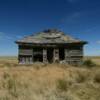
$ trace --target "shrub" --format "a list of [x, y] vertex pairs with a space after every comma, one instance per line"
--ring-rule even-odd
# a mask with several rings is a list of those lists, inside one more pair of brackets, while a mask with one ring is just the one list
[[97, 73], [94, 78], [94, 80], [96, 83], [100, 83], [100, 73]]
[[11, 63], [6, 62], [5, 61], [4, 66], [9, 67], [11, 67]]
[[81, 83], [85, 82], [86, 78], [86, 77], [83, 73], [79, 73], [78, 71], [78, 77], [76, 77], [76, 81], [77, 83]]
[[17, 86], [16, 80], [12, 78], [8, 78], [10, 79], [7, 81], [7, 89], [12, 96], [17, 98], [18, 97]]
[[84, 66], [91, 67], [96, 66], [96, 64], [92, 61], [89, 59], [87, 61], [86, 59], [83, 63]]
[[3, 88], [8, 90], [9, 94], [14, 97], [17, 97], [18, 96], [17, 87], [18, 83], [14, 77], [13, 76], [9, 76], [11, 75], [6, 72], [5, 71], [3, 75], [2, 86]]
[[59, 79], [58, 81], [57, 79], [57, 89], [61, 91], [67, 91], [68, 87], [67, 81], [63, 79]]
[[5, 79], [9, 78], [11, 76], [6, 72], [4, 72], [3, 77]]

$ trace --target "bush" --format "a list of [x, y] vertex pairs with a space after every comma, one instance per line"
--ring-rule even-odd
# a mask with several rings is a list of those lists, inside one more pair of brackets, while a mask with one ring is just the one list
[[9, 78], [11, 76], [6, 72], [4, 72], [3, 77], [5, 79]]
[[78, 76], [76, 78], [76, 82], [78, 83], [82, 83], [86, 81], [86, 77], [83, 73], [79, 72], [78, 71]]
[[5, 61], [4, 66], [9, 67], [11, 67], [11, 63], [6, 62]]
[[91, 67], [96, 66], [96, 64], [92, 61], [89, 59], [87, 61], [86, 59], [83, 63], [84, 66]]
[[63, 79], [59, 79], [58, 81], [57, 79], [57, 89], [61, 91], [67, 91], [68, 87], [67, 81]]
[[17, 89], [18, 82], [16, 80], [13, 76], [9, 76], [11, 75], [6, 72], [5, 71], [3, 75], [2, 86], [3, 88], [8, 90], [8, 93], [12, 96], [17, 98], [18, 94]]
[[100, 73], [97, 73], [94, 78], [94, 80], [96, 83], [100, 83]]

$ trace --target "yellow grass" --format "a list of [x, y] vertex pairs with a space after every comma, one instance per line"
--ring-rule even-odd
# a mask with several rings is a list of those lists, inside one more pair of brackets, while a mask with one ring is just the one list
[[99, 65], [100, 65], [100, 56], [87, 56], [89, 57], [85, 57], [85, 59], [90, 59], [95, 63]]
[[[96, 68], [96, 66], [90, 69], [85, 67], [79, 66], [81, 67], [75, 67], [67, 65], [53, 64], [47, 64], [49, 65], [42, 64], [26, 65], [18, 65], [17, 62], [17, 58], [7, 57], [3, 58], [0, 58], [0, 100], [99, 100], [100, 98], [100, 84], [99, 80], [100, 74], [100, 68], [98, 65]], [[67, 85], [66, 90], [63, 89], [64, 85]], [[64, 83], [59, 83], [59, 81], [60, 80]]]

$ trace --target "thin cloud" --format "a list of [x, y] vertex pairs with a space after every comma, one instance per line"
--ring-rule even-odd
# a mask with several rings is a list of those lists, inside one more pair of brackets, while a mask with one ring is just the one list
[[5, 34], [2, 32], [0, 32], [0, 35]]
[[9, 35], [6, 33], [0, 32], [0, 41], [5, 40], [14, 41], [14, 40], [22, 38], [22, 36], [20, 35]]
[[98, 40], [97, 43], [100, 44], [100, 40]]
[[63, 18], [61, 20], [62, 23], [73, 23], [77, 21], [78, 21], [81, 16], [81, 13], [79, 12], [75, 12], [71, 14], [67, 16], [66, 16]]
[[24, 37], [20, 35], [19, 35], [15, 37], [17, 38], [15, 39], [19, 39]]
[[4, 33], [2, 32], [0, 32], [0, 36], [4, 35]]
[[6, 33], [0, 32], [0, 40], [2, 40], [5, 34]]

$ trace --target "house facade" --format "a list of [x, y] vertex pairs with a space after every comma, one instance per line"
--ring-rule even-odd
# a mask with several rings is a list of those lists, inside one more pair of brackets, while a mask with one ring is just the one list
[[18, 60], [20, 64], [33, 64], [35, 62], [52, 63], [58, 63], [62, 62], [74, 65], [81, 64], [83, 59], [83, 48], [86, 43], [87, 45], [87, 42], [86, 41], [82, 41], [78, 39], [72, 38], [71, 36], [64, 34], [65, 33], [56, 29], [49, 29], [44, 31], [33, 35], [27, 36], [21, 39], [22, 40], [17, 40], [16, 42], [18, 45]]

